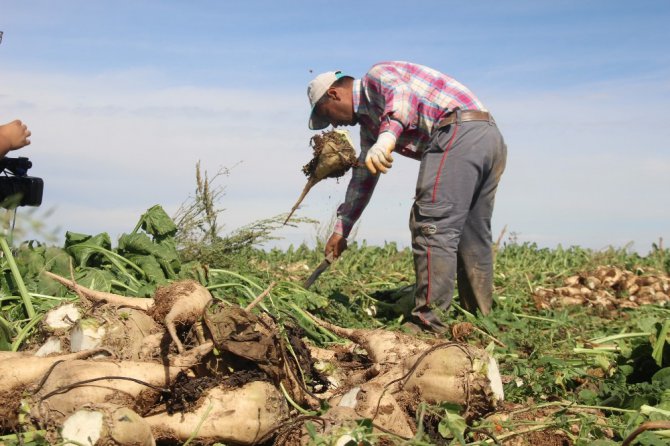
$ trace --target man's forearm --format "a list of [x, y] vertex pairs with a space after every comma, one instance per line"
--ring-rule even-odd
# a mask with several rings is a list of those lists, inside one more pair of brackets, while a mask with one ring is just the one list
[[339, 206], [337, 212], [338, 219], [333, 232], [337, 233], [345, 237], [348, 237], [354, 225], [358, 220], [369, 202], [378, 181], [379, 177], [371, 174], [363, 165], [353, 169], [352, 177], [349, 183], [346, 194], [344, 203]]

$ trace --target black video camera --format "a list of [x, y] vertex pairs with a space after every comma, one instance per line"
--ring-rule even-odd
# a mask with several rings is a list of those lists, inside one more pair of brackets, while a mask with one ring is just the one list
[[5, 157], [0, 160], [0, 206], [7, 208], [13, 208], [19, 206], [40, 206], [42, 201], [43, 189], [44, 184], [42, 178], [32, 177], [27, 175], [27, 171], [32, 167], [32, 163], [28, 158], [24, 157], [13, 158]]

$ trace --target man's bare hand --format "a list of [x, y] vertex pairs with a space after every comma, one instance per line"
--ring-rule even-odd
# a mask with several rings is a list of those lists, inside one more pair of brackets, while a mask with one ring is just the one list
[[343, 251], [347, 250], [347, 240], [343, 236], [339, 234], [333, 233], [330, 237], [326, 244], [325, 249], [325, 254], [327, 258], [331, 252], [334, 259], [339, 258]]
[[4, 157], [9, 151], [18, 149], [30, 144], [30, 138], [31, 134], [26, 125], [19, 120], [15, 120], [11, 122], [0, 126], [0, 158]]

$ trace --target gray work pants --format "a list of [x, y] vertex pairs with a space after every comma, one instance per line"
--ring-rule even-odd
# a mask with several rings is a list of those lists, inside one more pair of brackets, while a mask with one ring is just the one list
[[490, 121], [457, 122], [434, 131], [429, 144], [422, 156], [417, 183], [415, 201], [411, 211], [410, 222], [416, 277], [415, 307], [412, 314], [421, 324], [438, 329], [444, 327], [434, 310], [446, 311], [451, 304], [456, 277], [461, 306], [473, 313], [478, 309], [484, 314], [489, 314], [492, 305], [493, 265], [491, 222], [495, 193], [506, 163], [506, 145], [492, 117]]

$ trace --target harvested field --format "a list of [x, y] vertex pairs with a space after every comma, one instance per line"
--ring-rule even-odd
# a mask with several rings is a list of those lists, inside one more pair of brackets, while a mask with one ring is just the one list
[[[321, 251], [302, 247], [281, 251], [248, 250], [230, 263], [199, 265], [180, 262], [178, 252], [154, 251], [151, 255], [166, 274], [164, 279], [152, 281], [129, 251], [95, 248], [97, 237], [72, 237], [62, 249], [25, 245], [0, 262], [3, 274], [0, 366], [3, 376], [1, 441], [5, 444], [184, 444], [346, 444], [413, 444], [510, 445], [663, 444], [668, 434], [663, 423], [670, 419], [670, 329], [668, 299], [670, 252], [656, 249], [645, 258], [616, 250], [593, 253], [576, 248], [559, 251], [540, 250], [531, 245], [503, 244], [496, 254], [495, 310], [487, 317], [471, 315], [455, 304], [445, 319], [451, 330], [444, 336], [411, 332], [402, 326], [412, 303], [412, 260], [409, 252], [390, 245], [380, 247], [354, 246], [308, 291], [300, 286], [321, 258]], [[148, 230], [145, 241], [156, 246], [165, 241]], [[28, 301], [36, 315], [28, 316]], [[378, 272], [372, 281], [368, 271]]]

